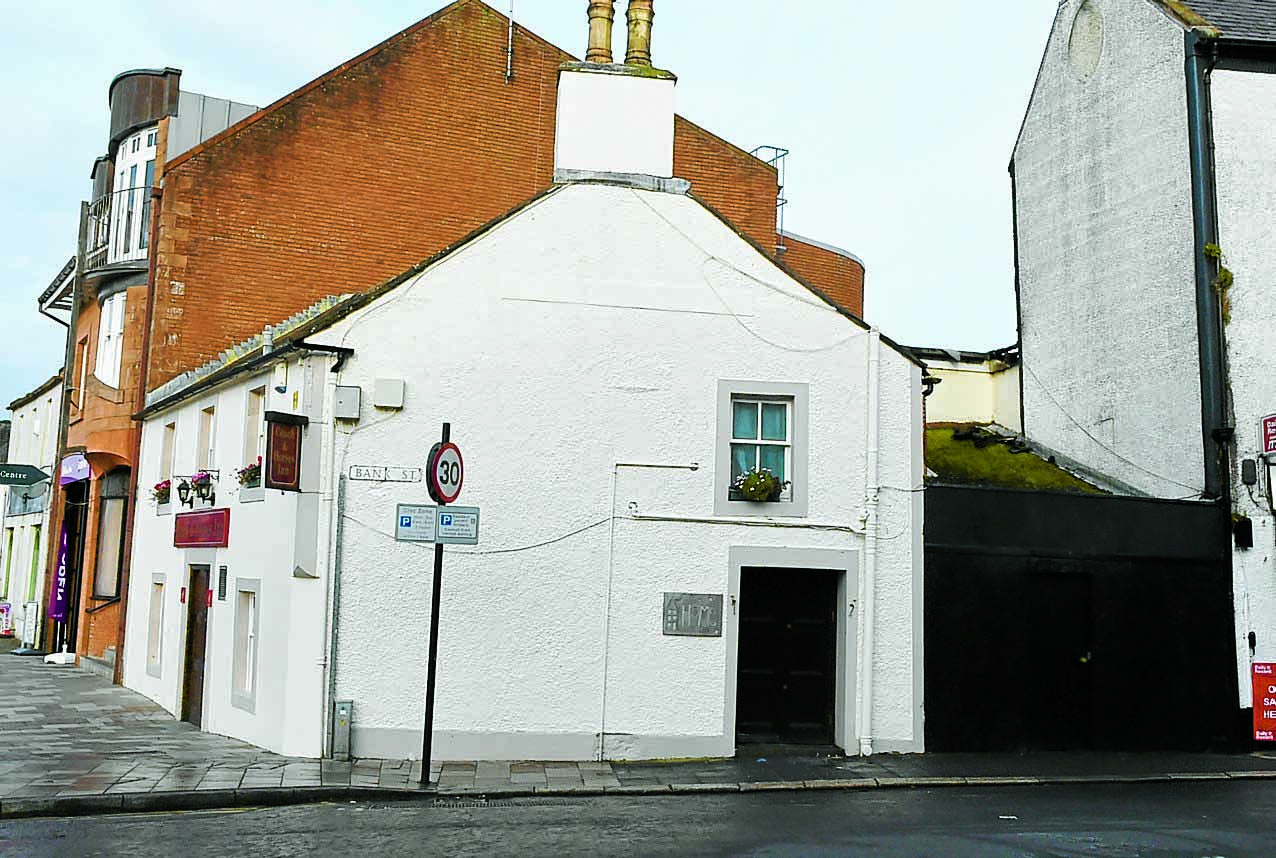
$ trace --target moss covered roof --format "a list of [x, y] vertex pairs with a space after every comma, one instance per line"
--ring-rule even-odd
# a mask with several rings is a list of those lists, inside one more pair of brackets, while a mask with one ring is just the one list
[[925, 457], [927, 468], [934, 476], [928, 478], [931, 482], [1080, 493], [1103, 494], [1103, 490], [1081, 479], [1030, 450], [1021, 440], [999, 435], [982, 428], [969, 426], [928, 427], [925, 432]]

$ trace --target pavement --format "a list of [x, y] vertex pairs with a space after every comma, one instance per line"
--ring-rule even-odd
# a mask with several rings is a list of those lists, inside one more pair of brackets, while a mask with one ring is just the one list
[[485, 761], [432, 763], [430, 786], [420, 786], [420, 761], [360, 759], [345, 762], [284, 757], [233, 739], [204, 732], [176, 719], [150, 700], [79, 668], [46, 665], [37, 657], [14, 656], [0, 653], [0, 818], [279, 805], [324, 801], [548, 796], [659, 795], [796, 790], [853, 790], [919, 787], [1017, 786], [1038, 784], [1163, 782], [1179, 780], [1276, 780], [1276, 751], [1247, 754], [1121, 753], [952, 754], [843, 756], [835, 749], [747, 746], [734, 759], [663, 762], [598, 762]]

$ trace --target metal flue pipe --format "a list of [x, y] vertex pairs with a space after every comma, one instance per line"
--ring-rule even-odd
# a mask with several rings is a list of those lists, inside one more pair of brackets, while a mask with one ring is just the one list
[[613, 63], [612, 40], [614, 13], [614, 0], [591, 0], [588, 6], [589, 32], [589, 44], [586, 58], [586, 62], [608, 64]]
[[629, 0], [627, 15], [628, 29], [628, 43], [625, 64], [652, 67], [651, 43], [654, 14], [653, 0]]

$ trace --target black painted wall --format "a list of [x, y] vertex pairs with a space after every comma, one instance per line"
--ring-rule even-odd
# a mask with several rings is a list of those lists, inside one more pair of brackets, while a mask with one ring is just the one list
[[925, 665], [926, 747], [932, 751], [1071, 749], [1204, 749], [1224, 746], [1233, 738], [1237, 715], [1231, 596], [1229, 521], [1224, 511], [1207, 504], [964, 487], [929, 486], [926, 493]]

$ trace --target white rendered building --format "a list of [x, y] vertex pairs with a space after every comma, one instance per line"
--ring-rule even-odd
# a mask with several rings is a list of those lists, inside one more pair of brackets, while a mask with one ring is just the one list
[[[48, 552], [49, 481], [29, 486], [7, 487], [0, 537], [0, 602], [9, 602], [13, 636], [27, 644], [35, 645], [39, 640], [39, 632], [43, 619], [42, 605]], [[57, 440], [62, 378], [59, 374], [10, 404], [11, 422], [8, 463], [34, 466], [51, 475], [56, 475]]]
[[1231, 557], [1234, 628], [1219, 630], [1235, 640], [1238, 725], [1251, 705], [1250, 664], [1276, 661], [1276, 519], [1273, 514], [1276, 439], [1264, 442], [1263, 418], [1276, 414], [1276, 356], [1271, 343], [1276, 310], [1276, 24], [1270, 3], [1241, 0], [1064, 0], [1060, 5], [1011, 166], [1015, 187], [1016, 242], [1025, 430], [1031, 438], [1154, 499], [1199, 499], [1237, 522], [1231, 543], [1218, 546]]
[[[672, 177], [673, 76], [628, 66], [572, 63], [561, 72], [557, 185], [451, 249], [365, 294], [336, 297], [147, 396], [140, 484], [192, 485], [199, 469], [214, 473], [213, 498], [176, 497], [137, 514], [124, 665], [124, 683], [204, 728], [297, 756], [328, 754], [335, 701], [353, 702], [350, 752], [361, 757], [420, 757], [434, 546], [403, 540], [403, 505], [431, 505], [422, 471], [444, 422], [465, 455], [462, 505], [481, 508], [479, 544], [444, 550], [434, 758], [447, 759], [627, 759], [730, 756], [747, 741], [800, 741], [842, 746], [849, 753], [922, 751], [922, 366], [862, 322], [843, 314], [781, 269]], [[788, 483], [773, 501], [750, 502], [731, 489], [733, 476], [766, 464]], [[233, 475], [261, 455], [267, 487], [244, 487]]]

